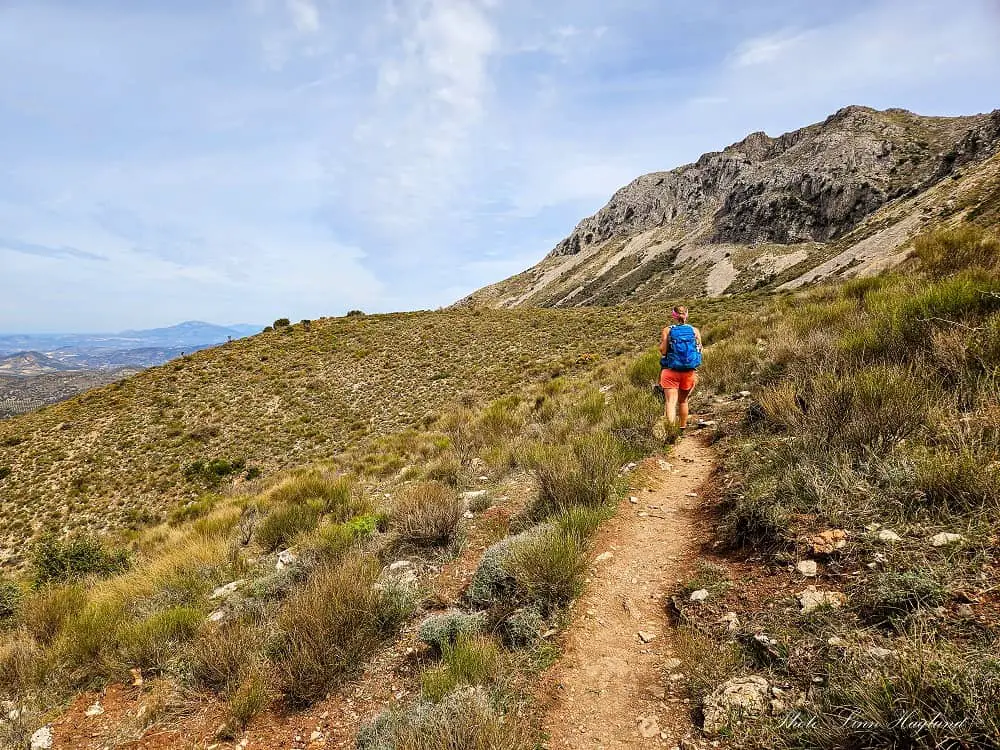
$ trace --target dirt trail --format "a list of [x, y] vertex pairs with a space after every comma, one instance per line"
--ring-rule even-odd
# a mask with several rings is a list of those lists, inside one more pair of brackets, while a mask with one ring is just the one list
[[703, 530], [696, 521], [699, 498], [713, 468], [713, 452], [698, 436], [685, 437], [667, 457], [648, 460], [643, 466], [648, 485], [625, 500], [619, 514], [605, 526], [594, 548], [595, 561], [586, 591], [574, 608], [574, 621], [566, 633], [564, 657], [544, 676], [543, 691], [549, 702], [545, 720], [551, 750], [674, 746], [690, 729], [689, 707], [678, 697], [672, 697], [664, 687], [685, 670], [683, 664], [674, 664], [673, 640], [664, 598], [691, 571]]

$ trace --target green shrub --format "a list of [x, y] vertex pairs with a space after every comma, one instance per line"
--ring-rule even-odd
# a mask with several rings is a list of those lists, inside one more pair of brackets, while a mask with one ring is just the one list
[[286, 318], [279, 318], [274, 321], [272, 325], [274, 329], [279, 329], [287, 327], [290, 325], [290, 319]]
[[661, 368], [660, 363], [661, 356], [658, 349], [654, 347], [648, 350], [629, 364], [626, 371], [627, 378], [630, 383], [638, 388], [648, 388], [652, 384], [659, 381]]
[[614, 508], [609, 504], [605, 506], [590, 507], [586, 506], [575, 506], [566, 509], [554, 518], [557, 527], [565, 535], [581, 540], [585, 540], [592, 536], [602, 522], [614, 516]]
[[480, 613], [469, 614], [455, 610], [437, 615], [430, 616], [421, 623], [418, 633], [421, 640], [439, 652], [443, 652], [445, 646], [453, 644], [459, 637], [467, 635], [478, 634], [482, 632], [486, 623], [484, 615]]
[[358, 673], [367, 659], [381, 643], [394, 636], [412, 608], [412, 600], [400, 590], [379, 581], [380, 568], [375, 560], [348, 557], [341, 565], [319, 568], [306, 583], [289, 597], [278, 616], [278, 637], [272, 649], [273, 664], [282, 692], [293, 705], [311, 704], [346, 679]]
[[117, 634], [128, 617], [121, 603], [113, 599], [101, 598], [91, 600], [68, 617], [52, 649], [58, 656], [58, 660], [72, 675], [74, 682], [84, 684], [98, 678], [108, 677], [119, 664], [116, 656]]
[[863, 301], [867, 298], [869, 294], [880, 291], [895, 280], [892, 276], [884, 274], [872, 276], [861, 276], [850, 279], [842, 284], [841, 291], [845, 299], [859, 301]]
[[419, 545], [435, 545], [447, 543], [454, 533], [463, 512], [463, 505], [454, 489], [437, 482], [419, 482], [403, 488], [401, 495], [393, 508], [390, 519], [391, 527], [395, 529], [403, 540]]
[[261, 713], [267, 705], [269, 697], [269, 687], [266, 675], [261, 668], [250, 668], [229, 695], [227, 701], [227, 729], [236, 733], [244, 731], [252, 719]]
[[617, 483], [622, 462], [622, 453], [616, 441], [609, 435], [595, 432], [571, 440], [569, 445], [562, 444], [538, 446], [529, 460], [539, 484], [539, 495], [535, 510], [536, 514], [545, 515], [578, 505], [599, 506], [608, 503]]
[[95, 537], [84, 534], [78, 534], [62, 540], [51, 532], [37, 541], [33, 549], [31, 562], [35, 584], [39, 586], [52, 582], [63, 582], [91, 575], [107, 576], [127, 570], [131, 562], [126, 549], [108, 549]]
[[874, 625], [900, 625], [910, 613], [919, 609], [940, 606], [947, 598], [947, 589], [932, 569], [913, 569], [909, 570], [890, 570], [880, 571], [859, 582], [852, 593], [851, 600], [862, 619]]
[[422, 674], [422, 695], [427, 700], [436, 703], [460, 686], [469, 685], [488, 685], [496, 682], [501, 672], [502, 653], [496, 642], [487, 636], [466, 634], [458, 637], [454, 643], [445, 643], [442, 647], [442, 662], [441, 666], [427, 670]]
[[317, 504], [323, 514], [327, 514], [335, 521], [346, 521], [356, 516], [371, 512], [371, 503], [357, 492], [352, 477], [344, 475], [335, 475], [320, 471], [306, 471], [287, 478], [267, 493], [267, 499], [271, 506]]
[[934, 510], [949, 513], [965, 513], [983, 511], [993, 514], [1000, 512], [1000, 474], [989, 466], [998, 459], [996, 455], [981, 454], [968, 449], [929, 449], [917, 453], [914, 459], [916, 473], [915, 486], [922, 500], [922, 504]]
[[225, 478], [241, 472], [247, 467], [244, 459], [216, 459], [207, 461], [197, 460], [184, 467], [184, 475], [187, 480], [194, 482], [199, 482], [211, 486], [217, 485]]
[[129, 667], [137, 667], [144, 670], [157, 669], [162, 670], [176, 653], [181, 644], [191, 639], [205, 621], [205, 616], [200, 610], [189, 607], [174, 607], [153, 613], [142, 619], [124, 626], [118, 633], [119, 651], [125, 665]]
[[909, 371], [895, 366], [877, 365], [843, 376], [824, 374], [812, 380], [805, 398], [807, 411], [801, 421], [801, 429], [808, 439], [820, 445], [842, 447], [859, 453], [869, 448], [885, 448], [913, 434], [927, 423], [929, 412], [929, 399], [926, 383]]
[[191, 501], [187, 501], [179, 507], [171, 511], [168, 517], [168, 522], [174, 526], [203, 517], [213, 510], [220, 499], [219, 495], [207, 493], [200, 496], [195, 500]]
[[11, 475], [12, 471], [9, 466], [0, 466], [0, 481], [7, 478]]
[[15, 582], [6, 580], [0, 580], [0, 625], [12, 618], [18, 613], [23, 595], [21, 588]]
[[360, 730], [357, 737], [357, 750], [524, 750], [535, 747], [537, 743], [525, 719], [513, 712], [505, 712], [493, 704], [481, 688], [468, 687], [455, 690], [438, 703], [419, 702], [410, 708], [385, 711]]
[[530, 605], [513, 610], [498, 626], [497, 633], [506, 645], [512, 648], [524, 648], [534, 646], [541, 638], [547, 629], [548, 622], [538, 605]]
[[737, 548], [755, 548], [764, 549], [784, 546], [788, 542], [790, 535], [790, 519], [786, 509], [769, 497], [752, 492], [736, 495], [729, 500], [720, 530], [721, 537], [730, 545]]
[[70, 617], [83, 608], [87, 599], [86, 591], [81, 585], [74, 583], [61, 585], [50, 585], [25, 598], [21, 605], [20, 620], [28, 632], [42, 645], [48, 645], [53, 642]]
[[626, 452], [621, 458], [641, 458], [653, 452], [658, 448], [654, 429], [662, 414], [661, 404], [653, 395], [649, 389], [641, 390], [637, 388], [625, 387], [612, 392], [605, 414], [604, 427], [620, 444]]
[[256, 539], [263, 549], [271, 552], [287, 546], [300, 534], [314, 529], [318, 523], [322, 512], [322, 506], [316, 502], [288, 504], [277, 507], [268, 514], [259, 525], [256, 532]]
[[965, 224], [957, 228], [937, 230], [914, 239], [914, 251], [922, 266], [932, 276], [940, 277], [967, 269], [974, 268], [991, 270], [1000, 267], [1000, 239], [994, 234], [972, 224]]
[[584, 544], [576, 534], [565, 533], [557, 527], [548, 527], [544, 532], [528, 537], [511, 546], [509, 557], [505, 564], [522, 596], [527, 600], [539, 603], [546, 611], [569, 602], [579, 593], [587, 570], [587, 563]]
[[830, 663], [829, 687], [820, 694], [819, 704], [797, 722], [800, 729], [786, 732], [792, 746], [832, 750], [842, 748], [911, 748], [915, 750], [933, 750], [939, 748], [995, 748], [1000, 729], [1000, 663], [995, 654], [964, 646], [960, 649], [927, 643], [904, 644], [889, 663], [861, 653]]

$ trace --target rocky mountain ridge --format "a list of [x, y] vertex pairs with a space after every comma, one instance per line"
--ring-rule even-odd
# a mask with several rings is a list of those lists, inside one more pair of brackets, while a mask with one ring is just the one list
[[677, 296], [710, 296], [768, 286], [797, 285], [831, 273], [864, 273], [897, 261], [908, 238], [928, 224], [963, 220], [978, 212], [980, 220], [996, 223], [1000, 141], [1000, 111], [964, 117], [925, 117], [900, 109], [878, 110], [850, 105], [818, 123], [772, 138], [759, 131], [718, 152], [706, 153], [695, 162], [669, 171], [646, 174], [619, 190], [604, 208], [584, 220], [536, 267], [475, 293], [458, 304], [570, 306], [640, 302]]

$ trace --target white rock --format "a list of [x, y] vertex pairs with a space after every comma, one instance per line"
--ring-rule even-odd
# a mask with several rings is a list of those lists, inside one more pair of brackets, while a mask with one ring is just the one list
[[651, 643], [653, 641], [657, 639], [657, 635], [653, 633], [645, 631], [639, 631], [637, 635], [641, 642], [645, 644]]
[[804, 577], [815, 577], [817, 574], [817, 565], [816, 561], [807, 559], [799, 561], [796, 566], [796, 570]]
[[879, 659], [886, 659], [896, 655], [896, 651], [886, 648], [873, 646], [868, 649], [868, 653], [872, 656]]
[[298, 555], [289, 548], [278, 553], [276, 565], [276, 570], [281, 571], [295, 563], [298, 559]]
[[600, 564], [611, 560], [614, 558], [614, 554], [610, 551], [606, 551], [597, 556], [594, 560], [594, 564]]
[[657, 738], [661, 731], [659, 726], [657, 717], [640, 717], [638, 720], [638, 730], [641, 736], [646, 739]]
[[832, 609], [838, 609], [846, 603], [847, 599], [845, 595], [839, 592], [831, 591], [820, 591], [814, 586], [810, 586], [798, 594], [798, 600], [800, 604], [802, 613], [806, 613], [811, 612], [821, 607], [828, 607]]
[[207, 619], [211, 622], [216, 623], [220, 622], [225, 619], [226, 613], [224, 609], [217, 609], [210, 614]]
[[942, 532], [932, 536], [929, 540], [932, 546], [937, 547], [946, 546], [962, 542], [966, 539], [963, 535], [955, 533]]
[[706, 589], [700, 589], [691, 593], [689, 597], [690, 601], [698, 602], [702, 602], [708, 599], [710, 595]]
[[901, 541], [901, 537], [894, 531], [890, 529], [880, 529], [877, 534], [877, 539], [885, 543], [895, 543]]
[[478, 490], [462, 492], [460, 495], [460, 499], [467, 502], [478, 499], [485, 498], [488, 494], [488, 490], [482, 489], [484, 490]]
[[728, 612], [720, 617], [718, 622], [725, 625], [729, 631], [735, 631], [739, 626], [739, 620], [737, 614], [734, 612]]
[[90, 717], [95, 717], [104, 714], [105, 711], [103, 707], [100, 702], [96, 702], [87, 708], [85, 712], [85, 716]]
[[244, 579], [240, 579], [216, 588], [210, 596], [210, 600], [216, 600], [227, 597], [240, 588], [245, 583]]
[[837, 636], [832, 636], [827, 640], [827, 644], [832, 647], [839, 648], [846, 648], [848, 644], [845, 640]]
[[668, 671], [672, 671], [680, 667], [682, 663], [681, 659], [677, 658], [669, 658], [664, 664], [664, 669]]
[[769, 709], [769, 683], [762, 677], [755, 675], [733, 678], [721, 684], [703, 699], [704, 731], [707, 736], [716, 736], [745, 717], [762, 715]]
[[33, 733], [30, 739], [30, 750], [48, 750], [52, 747], [54, 739], [52, 730], [50, 726], [44, 726]]
[[468, 519], [473, 519], [475, 516], [473, 512], [468, 510], [463, 513], [463, 518]]
[[638, 504], [639, 500], [636, 496], [630, 496], [628, 501], [632, 504]]
[[318, 730], [316, 730], [311, 733], [310, 738], [310, 742], [317, 742], [323, 739], [324, 737], [323, 733]]
[[403, 570], [409, 569], [413, 567], [413, 563], [408, 560], [397, 560], [389, 565], [388, 570], [393, 573], [399, 572]]

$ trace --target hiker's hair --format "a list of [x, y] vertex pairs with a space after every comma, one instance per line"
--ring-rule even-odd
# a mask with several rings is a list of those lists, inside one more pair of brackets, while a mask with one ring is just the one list
[[678, 305], [673, 307], [673, 311], [678, 319], [686, 322], [689, 313], [687, 307], [683, 305]]

